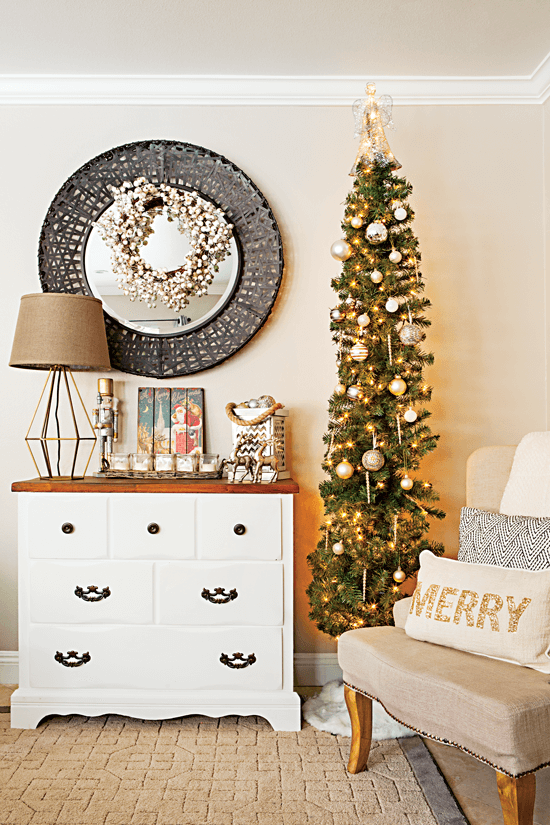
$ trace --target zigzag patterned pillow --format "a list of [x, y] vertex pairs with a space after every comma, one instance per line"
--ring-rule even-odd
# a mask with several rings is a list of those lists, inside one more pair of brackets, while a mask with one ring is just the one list
[[462, 562], [493, 565], [510, 568], [530, 570], [544, 570], [550, 568], [550, 518], [537, 518], [522, 516], [510, 516], [466, 507], [461, 510], [459, 534], [459, 549], [458, 560]]

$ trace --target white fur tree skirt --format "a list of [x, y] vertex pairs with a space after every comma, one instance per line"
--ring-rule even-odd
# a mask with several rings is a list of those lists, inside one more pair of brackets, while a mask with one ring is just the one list
[[[303, 716], [306, 722], [319, 730], [339, 735], [351, 736], [351, 726], [349, 716], [344, 698], [344, 684], [340, 679], [326, 683], [318, 696], [309, 698], [303, 705]], [[403, 737], [414, 736], [415, 732], [391, 718], [377, 701], [373, 701], [372, 726], [372, 741], [383, 740]]]

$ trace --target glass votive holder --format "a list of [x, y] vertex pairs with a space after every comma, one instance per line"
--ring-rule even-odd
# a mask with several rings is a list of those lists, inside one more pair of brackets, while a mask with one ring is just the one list
[[173, 472], [175, 469], [175, 454], [155, 454], [155, 470], [161, 472]]
[[125, 471], [129, 470], [129, 454], [118, 454], [114, 453], [109, 456], [109, 470]]
[[135, 472], [148, 472], [153, 470], [153, 460], [154, 458], [152, 454], [144, 453], [135, 453], [130, 455], [130, 469]]
[[186, 454], [176, 453], [176, 470], [180, 472], [198, 472], [198, 454]]
[[217, 471], [218, 458], [219, 458], [218, 454], [201, 454], [199, 457], [200, 461], [199, 462], [200, 472], [213, 472]]

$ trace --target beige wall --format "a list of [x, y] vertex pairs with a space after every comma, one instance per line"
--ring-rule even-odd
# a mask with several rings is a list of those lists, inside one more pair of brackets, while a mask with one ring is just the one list
[[[283, 287], [270, 320], [248, 346], [222, 366], [173, 385], [205, 387], [209, 448], [226, 454], [230, 444], [230, 425], [224, 414], [224, 404], [269, 392], [291, 409], [291, 466], [302, 490], [296, 501], [296, 651], [333, 651], [334, 643], [311, 625], [304, 590], [309, 579], [305, 557], [316, 544], [321, 509], [318, 494], [327, 402], [336, 379], [335, 358], [328, 329], [328, 309], [334, 302], [329, 283], [339, 266], [329, 256], [329, 245], [339, 236], [343, 202], [351, 182], [348, 172], [355, 154], [350, 110], [339, 107], [132, 107], [70, 106], [3, 108], [3, 172], [0, 222], [3, 298], [0, 306], [3, 383], [1, 485], [0, 650], [16, 649], [16, 507], [9, 486], [12, 480], [32, 477], [34, 471], [23, 440], [44, 376], [6, 367], [21, 294], [39, 290], [36, 253], [41, 223], [52, 197], [68, 176], [87, 160], [114, 145], [152, 137], [200, 143], [228, 157], [249, 174], [269, 200], [282, 230], [287, 265]], [[543, 110], [542, 106], [400, 107], [394, 114], [399, 131], [389, 134], [391, 145], [415, 191], [416, 229], [423, 255], [428, 297], [432, 300], [430, 343], [438, 358], [428, 377], [435, 387], [433, 429], [441, 434], [440, 448], [427, 461], [427, 473], [441, 493], [448, 517], [436, 532], [456, 554], [458, 514], [464, 499], [464, 470], [467, 454], [480, 445], [517, 442], [526, 431], [546, 428], [546, 348], [543, 198]], [[135, 442], [136, 388], [143, 380], [117, 373], [113, 374], [126, 417], [122, 447], [132, 448]], [[76, 377], [89, 406], [93, 406], [96, 375]]]

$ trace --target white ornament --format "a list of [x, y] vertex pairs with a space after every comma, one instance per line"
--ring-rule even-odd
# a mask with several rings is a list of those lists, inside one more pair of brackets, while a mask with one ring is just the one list
[[367, 314], [362, 314], [357, 318], [357, 322], [360, 327], [365, 327], [369, 325], [370, 323], [370, 318]]
[[346, 260], [352, 255], [353, 251], [351, 245], [345, 240], [341, 239], [336, 241], [332, 244], [330, 252], [333, 258], [337, 260], [342, 262]]
[[335, 388], [334, 390], [335, 394], [339, 395], [343, 395], [346, 391], [346, 387], [342, 384], [338, 383]]
[[383, 276], [381, 272], [377, 270], [375, 270], [371, 273], [370, 277], [372, 282], [375, 283], [379, 283], [383, 280]]
[[387, 311], [390, 312], [395, 312], [399, 308], [399, 304], [397, 300], [393, 298], [389, 298], [385, 306]]
[[417, 418], [417, 414], [414, 409], [410, 408], [408, 408], [403, 415], [404, 419], [409, 423], [413, 423]]
[[407, 213], [406, 209], [402, 207], [398, 207], [394, 212], [395, 219], [401, 221], [406, 219], [407, 215]]
[[333, 553], [337, 555], [342, 555], [345, 551], [344, 545], [340, 542], [336, 542], [333, 546]]
[[397, 250], [393, 249], [391, 253], [389, 255], [389, 260], [393, 263], [398, 263], [402, 260], [402, 256], [400, 252]]
[[351, 226], [357, 229], [362, 227], [361, 226], [363, 225], [363, 221], [361, 217], [359, 216], [354, 216], [350, 221]]
[[350, 355], [353, 360], [360, 362], [364, 361], [368, 355], [368, 350], [366, 346], [361, 342], [359, 341], [353, 345], [353, 346], [350, 350]]

